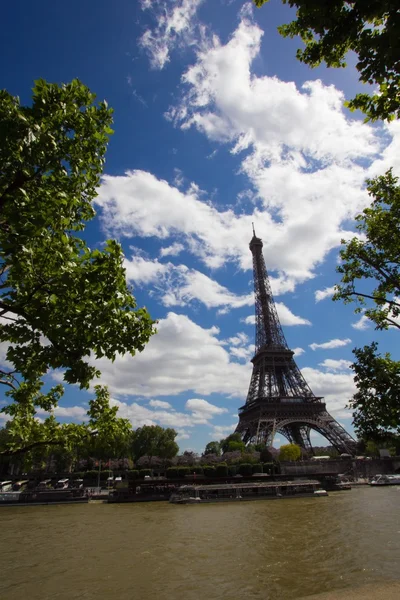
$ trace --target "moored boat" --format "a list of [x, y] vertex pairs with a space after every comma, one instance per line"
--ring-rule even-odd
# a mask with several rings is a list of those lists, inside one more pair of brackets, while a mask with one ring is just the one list
[[396, 485], [400, 485], [400, 474], [385, 474], [387, 475], [378, 474], [370, 481], [370, 485], [373, 486], [381, 486]]
[[176, 504], [195, 504], [217, 502], [225, 502], [268, 499], [277, 499], [299, 497], [319, 497], [329, 495], [326, 491], [321, 489], [320, 481], [308, 480], [301, 480], [297, 481], [273, 482], [254, 482], [240, 483], [197, 485], [186, 485], [182, 486], [171, 495], [170, 502]]

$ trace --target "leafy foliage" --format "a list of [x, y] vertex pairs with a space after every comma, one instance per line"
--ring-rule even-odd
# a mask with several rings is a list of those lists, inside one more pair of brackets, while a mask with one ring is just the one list
[[238, 451], [243, 452], [246, 448], [245, 443], [242, 441], [240, 433], [233, 433], [226, 438], [220, 441], [220, 446], [222, 453]]
[[391, 360], [389, 353], [382, 356], [377, 352], [377, 343], [353, 351], [357, 360], [352, 366], [355, 373], [355, 380], [358, 390], [349, 404], [354, 411], [354, 425], [358, 435], [367, 439], [378, 440], [386, 439], [392, 434], [400, 434], [400, 362]]
[[279, 455], [279, 460], [284, 461], [296, 461], [300, 459], [301, 455], [301, 449], [298, 445], [294, 444], [281, 445]]
[[[397, 0], [282, 0], [283, 3], [297, 8], [296, 20], [277, 29], [285, 37], [300, 36], [305, 45], [305, 49], [297, 51], [297, 59], [315, 68], [325, 61], [328, 67], [346, 67], [345, 59], [348, 52], [352, 51], [358, 56], [357, 69], [360, 74], [360, 82], [379, 85], [379, 92], [370, 95], [366, 93], [357, 94], [347, 105], [351, 110], [360, 109], [366, 114], [368, 120], [386, 119], [391, 120], [400, 116], [400, 75], [399, 71], [400, 59], [400, 13]], [[255, 5], [260, 7], [269, 0], [254, 0]]]
[[217, 441], [210, 441], [206, 446], [204, 451], [204, 455], [213, 454], [214, 454], [218, 456], [221, 454], [221, 447], [219, 442]]
[[108, 138], [111, 133], [112, 113], [105, 102], [95, 104], [95, 96], [78, 80], [60, 86], [40, 80], [34, 86], [32, 106], [21, 106], [20, 101], [4, 90], [0, 92], [0, 342], [8, 344], [6, 369], [0, 371], [0, 383], [8, 388], [6, 395], [11, 403], [1, 410], [11, 417], [8, 451], [21, 452], [41, 443], [58, 444], [77, 432], [73, 426], [61, 426], [52, 415], [41, 424], [36, 418], [36, 410], [53, 411], [63, 394], [63, 387], [59, 384], [44, 392], [42, 378], [49, 369], [63, 369], [65, 381], [87, 389], [91, 380], [100, 373], [90, 362], [89, 357], [114, 359], [118, 353], [141, 351], [154, 331], [152, 319], [144, 308], [137, 309], [135, 299], [126, 283], [122, 249], [117, 242], [108, 239], [103, 250], [91, 250], [81, 237], [86, 223], [96, 216], [92, 204], [102, 171]]
[[[400, 328], [400, 323], [396, 320], [400, 313], [400, 191], [397, 179], [390, 170], [384, 175], [367, 181], [367, 188], [373, 199], [371, 206], [367, 208], [356, 218], [359, 235], [347, 242], [343, 240], [344, 247], [340, 253], [342, 264], [336, 269], [342, 276], [341, 283], [336, 288], [334, 300], [341, 299], [347, 303], [358, 302], [357, 312], [365, 311], [365, 315], [375, 323], [377, 329], [386, 329], [390, 326]], [[372, 290], [356, 289], [356, 283], [371, 281], [378, 286]], [[373, 302], [367, 306], [366, 300]]]
[[145, 425], [132, 433], [131, 446], [132, 455], [136, 460], [143, 456], [164, 458], [165, 459], [173, 458], [178, 453], [179, 449], [178, 445], [175, 441], [177, 433], [174, 429], [168, 428], [165, 429], [157, 425], [149, 426]]

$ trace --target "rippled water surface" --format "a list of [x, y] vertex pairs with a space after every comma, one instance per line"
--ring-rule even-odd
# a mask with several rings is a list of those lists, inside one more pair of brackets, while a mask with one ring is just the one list
[[400, 578], [400, 487], [377, 489], [363, 487], [346, 492], [332, 493], [329, 497], [235, 503], [178, 506], [165, 503], [128, 504], [100, 504], [30, 507], [9, 507], [0, 509], [0, 594], [3, 599], [56, 600], [72, 599], [159, 600], [204, 600], [241, 599], [284, 600], [344, 587]]

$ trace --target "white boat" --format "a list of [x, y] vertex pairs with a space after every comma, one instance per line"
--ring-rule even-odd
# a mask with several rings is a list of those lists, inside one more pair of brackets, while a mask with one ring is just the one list
[[381, 486], [396, 485], [400, 485], [400, 474], [391, 474], [383, 475], [379, 474], [374, 477], [370, 482], [371, 487], [372, 486]]
[[55, 488], [56, 489], [68, 489], [69, 485], [69, 479], [67, 478], [63, 479], [61, 479], [56, 483]]
[[6, 480], [8, 481], [1, 481], [0, 484], [0, 491], [3, 492], [7, 492], [12, 490], [12, 483], [14, 483], [10, 480]]

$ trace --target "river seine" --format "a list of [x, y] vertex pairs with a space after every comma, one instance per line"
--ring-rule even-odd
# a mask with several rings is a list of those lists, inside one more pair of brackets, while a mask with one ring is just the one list
[[331, 493], [329, 497], [182, 506], [165, 503], [127, 504], [100, 504], [27, 507], [4, 507], [0, 509], [0, 597], [9, 600], [104, 600], [176, 600], [206, 600], [239, 599], [286, 600], [350, 586], [400, 579], [400, 487], [375, 489], [362, 487], [350, 491]]

